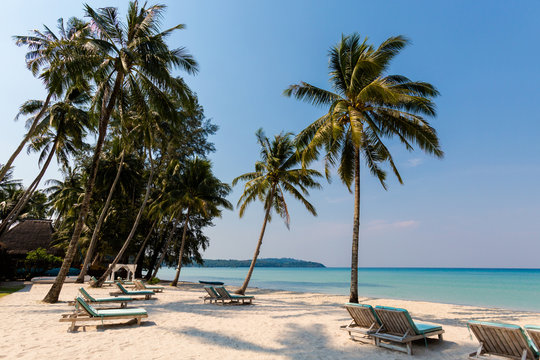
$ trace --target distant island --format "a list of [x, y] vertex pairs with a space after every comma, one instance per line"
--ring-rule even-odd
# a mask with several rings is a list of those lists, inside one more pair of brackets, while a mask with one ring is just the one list
[[[263, 259], [258, 259], [255, 266], [258, 267], [291, 267], [314, 268], [325, 268], [325, 265], [316, 262], [300, 260], [291, 258], [261, 258]], [[204, 265], [200, 265], [194, 264], [188, 266], [196, 267], [249, 267], [251, 263], [251, 260], [238, 260], [212, 259], [204, 259]]]

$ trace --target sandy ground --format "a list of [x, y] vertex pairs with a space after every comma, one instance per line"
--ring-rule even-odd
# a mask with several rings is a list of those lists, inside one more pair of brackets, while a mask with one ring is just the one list
[[[66, 303], [77, 295], [78, 284], [66, 284], [62, 290], [61, 302], [51, 305], [40, 302], [51, 285], [28, 285], [20, 291], [0, 299], [0, 358], [13, 359], [205, 359], [371, 359], [375, 360], [410, 359], [408, 355], [376, 347], [372, 344], [352, 341], [345, 331], [340, 330], [340, 325], [348, 324], [350, 319], [343, 305], [348, 298], [341, 296], [250, 289], [249, 293], [256, 296], [253, 306], [227, 306], [204, 304], [201, 298], [204, 294], [200, 285], [182, 284], [177, 288], [168, 288], [153, 301], [138, 301], [133, 306], [146, 308], [150, 317], [139, 326], [122, 323], [118, 325], [100, 324], [81, 327], [74, 333], [67, 332], [68, 324], [59, 322], [60, 314], [69, 312], [73, 309]], [[423, 339], [413, 346], [414, 359], [463, 359], [478, 346], [467, 330], [466, 321], [470, 319], [523, 324], [540, 324], [540, 314], [536, 313], [412, 301], [380, 299], [361, 299], [365, 304], [407, 307], [415, 320], [440, 324], [445, 329], [444, 341], [430, 340], [426, 349]], [[99, 288], [88, 291], [97, 297], [107, 296], [112, 287]]]

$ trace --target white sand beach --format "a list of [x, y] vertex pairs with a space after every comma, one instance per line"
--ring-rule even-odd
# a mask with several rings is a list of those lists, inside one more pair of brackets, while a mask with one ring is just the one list
[[[20, 291], [0, 299], [0, 359], [167, 359], [171, 358], [194, 359], [361, 359], [411, 359], [408, 355], [376, 347], [372, 344], [351, 341], [347, 333], [341, 330], [339, 326], [349, 323], [350, 319], [342, 305], [348, 300], [343, 296], [251, 289], [248, 293], [256, 296], [253, 306], [225, 306], [202, 303], [203, 290], [200, 285], [184, 283], [177, 288], [168, 288], [153, 301], [137, 301], [133, 306], [146, 308], [150, 317], [139, 326], [123, 324], [119, 325], [95, 324], [78, 328], [78, 332], [68, 333], [68, 324], [59, 322], [60, 314], [70, 312], [73, 308], [66, 303], [77, 295], [78, 284], [65, 284], [61, 294], [61, 302], [51, 305], [40, 302], [50, 285], [28, 285]], [[407, 308], [415, 320], [440, 324], [446, 330], [444, 341], [430, 340], [426, 349], [423, 340], [414, 345], [414, 359], [465, 359], [476, 347], [476, 342], [469, 333], [465, 322], [470, 319], [523, 324], [540, 324], [540, 314], [536, 313], [414, 301], [362, 298], [361, 302], [373, 305], [397, 306]], [[111, 286], [100, 289], [90, 289], [89, 293], [102, 297], [114, 290]]]

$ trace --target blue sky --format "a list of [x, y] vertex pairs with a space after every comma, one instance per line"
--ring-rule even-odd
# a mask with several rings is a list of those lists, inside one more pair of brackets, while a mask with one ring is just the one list
[[[540, 191], [538, 187], [540, 172], [540, 116], [537, 110], [540, 50], [538, 46], [540, 3], [536, 1], [387, 1], [383, 2], [343, 1], [338, 3], [322, 1], [171, 1], [164, 20], [165, 27], [183, 23], [188, 27], [170, 38], [171, 47], [186, 46], [200, 64], [200, 75], [185, 78], [199, 96], [207, 115], [221, 128], [213, 138], [217, 152], [211, 156], [217, 176], [229, 183], [235, 176], [251, 170], [259, 155], [254, 133], [261, 126], [270, 137], [283, 130], [297, 132], [322, 114], [325, 110], [281, 96], [282, 91], [290, 84], [305, 81], [321, 87], [328, 87], [328, 49], [344, 34], [358, 32], [376, 45], [390, 36], [403, 34], [413, 42], [395, 60], [389, 72], [432, 83], [442, 92], [437, 101], [438, 117], [431, 122], [438, 131], [446, 157], [438, 161], [419, 152], [409, 153], [398, 144], [389, 143], [405, 182], [403, 186], [392, 179], [387, 192], [363, 170], [362, 182], [360, 266], [539, 267], [540, 241]], [[315, 219], [291, 199], [292, 224], [289, 232], [277, 217], [268, 227], [261, 253], [261, 257], [293, 257], [322, 262], [329, 266], [350, 266], [353, 197], [335, 177], [332, 184], [312, 193], [311, 200], [320, 214]], [[24, 121], [13, 122], [19, 106], [24, 100], [44, 97], [43, 87], [24, 66], [25, 49], [16, 47], [10, 37], [47, 25], [54, 28], [58, 17], [82, 16], [83, 3], [72, 1], [36, 1], [4, 2], [3, 11], [7, 15], [0, 24], [0, 68], [2, 122], [0, 162], [5, 162], [24, 134]], [[226, 212], [208, 232], [212, 243], [204, 256], [210, 258], [251, 258], [263, 218], [262, 207], [254, 203], [244, 218], [239, 219], [237, 212]], [[38, 171], [37, 157], [23, 155], [15, 164], [15, 175], [28, 184]], [[91, 7], [116, 6], [125, 11], [127, 1], [90, 1]], [[238, 185], [229, 198], [235, 204], [242, 190]], [[59, 176], [52, 168], [45, 178]]]

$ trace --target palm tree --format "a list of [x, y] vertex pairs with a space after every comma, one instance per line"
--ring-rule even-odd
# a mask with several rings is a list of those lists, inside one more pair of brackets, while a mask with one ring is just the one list
[[240, 218], [243, 216], [248, 205], [258, 199], [264, 203], [265, 214], [262, 228], [256, 248], [248, 273], [242, 286], [236, 293], [244, 294], [251, 278], [260, 250], [267, 223], [271, 220], [271, 213], [272, 209], [284, 219], [287, 228], [289, 228], [290, 218], [284, 193], [288, 193], [301, 202], [312, 215], [317, 216], [316, 211], [312, 204], [308, 202], [304, 196], [309, 195], [308, 189], [322, 187], [315, 179], [322, 176], [318, 171], [306, 168], [294, 168], [300, 161], [291, 133], [280, 133], [271, 142], [264, 134], [261, 128], [256, 133], [257, 140], [261, 148], [261, 160], [256, 162], [255, 171], [241, 175], [233, 180], [233, 186], [240, 181], [247, 181], [244, 187], [244, 191], [238, 202]]
[[101, 64], [94, 73], [99, 90], [96, 99], [96, 104], [101, 106], [98, 135], [88, 181], [87, 182], [79, 216], [60, 271], [53, 285], [43, 300], [52, 303], [57, 302], [64, 281], [75, 254], [77, 244], [88, 212], [101, 152], [111, 114], [123, 90], [131, 94], [140, 94], [139, 100], [151, 104], [154, 109], [159, 109], [164, 116], [174, 116], [174, 107], [164, 93], [169, 92], [184, 96], [187, 90], [185, 83], [171, 76], [172, 68], [180, 68], [192, 74], [197, 72], [197, 64], [190, 54], [183, 48], [170, 50], [164, 39], [175, 31], [184, 28], [182, 24], [163, 31], [159, 28], [165, 7], [161, 5], [139, 8], [138, 1], [129, 3], [126, 24], [121, 22], [116, 8], [104, 8], [95, 10], [86, 4], [85, 8], [86, 14], [90, 19], [90, 26], [93, 31], [91, 35], [84, 39], [84, 49], [92, 49], [101, 60]]
[[196, 158], [187, 161], [183, 166], [183, 170], [176, 174], [177, 180], [169, 183], [171, 186], [165, 193], [165, 208], [171, 208], [174, 213], [185, 210], [184, 218], [183, 233], [178, 256], [178, 262], [175, 277], [170, 286], [177, 286], [182, 265], [182, 261], [186, 240], [186, 235], [189, 224], [190, 217], [194, 214], [200, 214], [205, 217], [210, 218], [221, 216], [221, 211], [218, 207], [223, 207], [227, 209], [232, 209], [232, 205], [224, 198], [230, 191], [230, 187], [217, 179], [213, 174], [211, 168], [211, 163], [207, 160]]
[[60, 96], [66, 87], [72, 85], [81, 79], [72, 69], [76, 67], [83, 69], [89, 65], [89, 61], [79, 62], [86, 52], [82, 48], [75, 52], [71, 44], [80, 38], [86, 36], [88, 30], [85, 23], [76, 18], [71, 18], [65, 25], [63, 19], [58, 20], [59, 37], [45, 25], [44, 31], [34, 30], [30, 36], [15, 36], [16, 45], [28, 47], [30, 51], [26, 54], [26, 62], [29, 69], [44, 82], [47, 89], [47, 96], [44, 102], [34, 100], [25, 102], [21, 107], [21, 112], [37, 113], [32, 120], [27, 133], [17, 148], [10, 157], [4, 167], [0, 171], [0, 181], [2, 180], [14, 161], [26, 144], [33, 137], [39, 121], [49, 107], [49, 102], [56, 96]]
[[51, 105], [42, 121], [35, 127], [35, 135], [30, 145], [29, 150], [41, 150], [40, 161], [46, 160], [38, 175], [27, 189], [15, 207], [11, 212], [4, 220], [0, 226], [0, 234], [7, 230], [11, 224], [15, 221], [31, 197], [45, 173], [54, 155], [56, 155], [58, 162], [64, 164], [68, 164], [68, 157], [83, 147], [83, 140], [86, 135], [86, 129], [91, 128], [91, 121], [86, 111], [82, 108], [88, 101], [88, 96], [77, 89], [71, 89], [67, 94], [65, 100]]
[[367, 43], [367, 38], [362, 42], [357, 33], [344, 37], [329, 52], [330, 81], [334, 91], [325, 90], [303, 82], [297, 85], [292, 85], [284, 91], [285, 95], [317, 105], [330, 108], [327, 113], [312, 123], [297, 136], [298, 145], [303, 149], [303, 164], [316, 159], [320, 150], [324, 147], [327, 176], [330, 167], [338, 164], [338, 175], [350, 190], [353, 181], [355, 198], [352, 250], [350, 302], [358, 303], [358, 251], [360, 211], [360, 164], [362, 156], [371, 173], [378, 178], [382, 185], [386, 190], [386, 173], [380, 165], [387, 162], [401, 184], [402, 180], [391, 155], [383, 140], [396, 137], [409, 150], [413, 150], [414, 143], [426, 153], [439, 157], [443, 155], [436, 132], [423, 116], [436, 116], [435, 106], [431, 99], [439, 94], [434, 86], [425, 82], [412, 81], [402, 75], [385, 75], [391, 61], [409, 42], [402, 36], [391, 37], [376, 48]]

